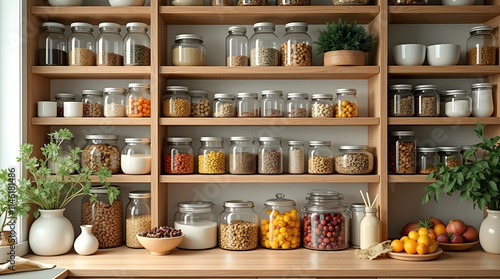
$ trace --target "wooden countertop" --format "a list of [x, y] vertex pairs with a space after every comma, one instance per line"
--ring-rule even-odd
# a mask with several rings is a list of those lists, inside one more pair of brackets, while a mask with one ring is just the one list
[[56, 264], [58, 268], [68, 268], [70, 277], [90, 277], [94, 276], [127, 277], [146, 277], [150, 276], [173, 277], [327, 277], [477, 277], [500, 277], [500, 255], [487, 254], [477, 245], [472, 250], [464, 252], [444, 252], [437, 260], [418, 262], [402, 261], [383, 257], [372, 260], [362, 260], [354, 258], [354, 249], [332, 252], [307, 250], [303, 248], [294, 250], [281, 251], [269, 250], [260, 248], [252, 251], [226, 251], [218, 248], [200, 251], [178, 250], [172, 251], [170, 255], [160, 256], [150, 255], [148, 251], [143, 249], [130, 249], [124, 246], [108, 249], [103, 249], [91, 256], [81, 256], [73, 252], [65, 255], [52, 257], [38, 256], [30, 254], [25, 257], [33, 260], [48, 263]]

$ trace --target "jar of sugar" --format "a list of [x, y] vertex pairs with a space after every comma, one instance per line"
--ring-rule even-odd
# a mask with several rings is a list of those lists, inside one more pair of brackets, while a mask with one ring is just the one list
[[493, 105], [492, 90], [492, 85], [489, 83], [476, 83], [472, 85], [472, 116], [477, 117], [490, 117], [492, 114], [494, 109]]
[[149, 138], [125, 138], [126, 147], [122, 150], [121, 157], [121, 168], [124, 174], [147, 174], [151, 173], [151, 149], [150, 145], [151, 139]]
[[174, 229], [180, 229], [185, 236], [184, 240], [182, 242], [178, 247], [184, 249], [197, 250], [214, 248], [217, 244], [217, 216], [213, 211], [214, 204], [209, 201], [182, 201], [177, 204], [178, 210], [174, 216]]
[[469, 92], [465, 90], [449, 90], [446, 95], [447, 97], [445, 100], [445, 112], [446, 116], [451, 117], [466, 117], [470, 116], [472, 109], [472, 102], [471, 97]]

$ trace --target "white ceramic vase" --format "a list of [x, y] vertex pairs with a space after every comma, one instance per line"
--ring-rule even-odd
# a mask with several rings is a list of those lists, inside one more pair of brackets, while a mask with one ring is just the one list
[[74, 232], [72, 224], [64, 215], [65, 209], [56, 209], [52, 210], [40, 210], [40, 217], [34, 221], [29, 232], [29, 245], [34, 254], [45, 256], [61, 255], [70, 251], [73, 245], [74, 237]]
[[99, 244], [97, 238], [93, 235], [91, 231], [92, 229], [92, 225], [81, 225], [80, 227], [82, 231], [81, 233], [75, 241], [74, 244], [74, 248], [77, 253], [81, 255], [90, 255], [95, 253], [98, 249]]
[[481, 224], [479, 232], [479, 237], [480, 243], [482, 247], [486, 252], [496, 254], [500, 254], [500, 210], [486, 210], [488, 215]]

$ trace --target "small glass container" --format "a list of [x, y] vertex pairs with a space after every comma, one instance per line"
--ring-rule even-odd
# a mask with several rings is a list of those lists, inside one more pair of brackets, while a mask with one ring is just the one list
[[195, 159], [194, 150], [192, 146], [192, 138], [186, 137], [171, 137], [167, 139], [166, 144], [163, 150], [163, 173], [168, 174], [190, 174], [194, 173], [195, 165]]
[[170, 4], [173, 6], [204, 6], [204, 0], [170, 0]]
[[238, 93], [237, 96], [237, 117], [259, 117], [259, 114], [260, 104], [258, 100], [258, 94], [256, 93], [248, 92], [250, 93], [244, 92], [242, 93]]
[[271, 249], [284, 249], [282, 250], [299, 248], [301, 241], [301, 233], [300, 216], [296, 208], [296, 202], [289, 199], [285, 199], [285, 194], [281, 193], [276, 193], [276, 198], [265, 201], [264, 206], [260, 214], [261, 222], [260, 221], [261, 243], [261, 247]]
[[288, 152], [288, 173], [291, 174], [303, 174], [305, 171], [305, 155], [304, 142], [302, 141], [289, 141], [288, 144], [289, 145]]
[[417, 116], [422, 117], [436, 117], [440, 115], [440, 96], [437, 90], [437, 85], [416, 85], [415, 88], [415, 96], [414, 96], [416, 103], [416, 108]]
[[233, 0], [211, 0], [211, 6], [233, 6]]
[[[275, 24], [268, 22], [261, 22], [254, 24], [254, 34], [250, 40], [251, 47], [250, 64], [252, 66], [280, 66], [280, 41], [275, 33]], [[263, 1], [261, 0], [247, 0], [250, 1]]]
[[311, 4], [311, 0], [276, 0], [276, 5], [279, 6], [310, 6]]
[[[369, 0], [332, 0], [333, 5], [336, 6], [352, 6], [367, 5], [369, 4]], [[416, 0], [418, 1], [420, 0]]]
[[104, 115], [103, 98], [103, 91], [99, 90], [83, 90], [82, 93], [82, 97], [81, 101], [83, 104], [83, 117], [103, 117]]
[[285, 24], [285, 28], [286, 34], [282, 37], [281, 52], [281, 66], [312, 66], [312, 41], [311, 37], [307, 34], [308, 28], [308, 24], [303, 22], [293, 22]]
[[445, 100], [445, 110], [446, 116], [451, 117], [467, 117], [471, 115], [472, 109], [472, 100], [469, 92], [465, 90], [448, 90], [446, 99]]
[[445, 107], [445, 103], [446, 95], [449, 90], [443, 90], [439, 92], [440, 98], [440, 117], [444, 117], [446, 116]]
[[238, 0], [237, 3], [238, 6], [267, 6], [269, 5], [268, 0]]
[[280, 137], [259, 137], [259, 142], [260, 142], [258, 154], [258, 174], [283, 174], [283, 156], [281, 144], [282, 138]]
[[126, 145], [123, 149], [121, 155], [121, 168], [124, 174], [132, 174], [136, 175], [141, 174], [151, 174], [151, 145], [150, 147], [151, 139], [149, 138], [125, 138]]
[[189, 94], [191, 98], [191, 111], [190, 115], [193, 117], [209, 117], [211, 114], [211, 105], [210, 101], [208, 97], [208, 92], [204, 90], [191, 90], [190, 89]]
[[476, 161], [476, 158], [482, 158], [484, 157], [484, 153], [482, 149], [475, 149], [474, 153], [471, 156], [467, 157], [464, 156], [466, 151], [467, 151], [473, 147], [470, 145], [464, 145], [462, 146], [461, 147], [461, 154], [463, 159], [463, 163], [465, 164], [472, 163]]
[[213, 117], [220, 118], [236, 117], [235, 98], [234, 94], [218, 93], [214, 94], [213, 111]]
[[74, 94], [68, 93], [57, 93], [55, 97], [55, 99], [57, 103], [57, 117], [64, 117], [64, 102], [75, 102], [76, 99]]
[[121, 30], [121, 26], [119, 24], [110, 22], [99, 23], [100, 34], [97, 38], [96, 50], [97, 52], [97, 66], [123, 66], [123, 39], [120, 34]]
[[131, 22], [126, 24], [126, 28], [128, 32], [124, 38], [124, 44], [123, 42], [124, 52], [124, 66], [150, 66], [151, 54], [150, 43], [150, 39], [147, 33], [148, 29], [148, 25], [144, 23], [138, 22]]
[[219, 216], [219, 244], [220, 248], [228, 250], [251, 250], [258, 247], [259, 233], [259, 220], [258, 215], [254, 210], [254, 205], [253, 201], [235, 200], [224, 202], [224, 209]]
[[332, 174], [334, 171], [334, 155], [331, 149], [331, 141], [310, 141], [309, 145], [310, 145], [308, 152], [308, 174]]
[[342, 202], [344, 196], [337, 192], [326, 190], [313, 190], [305, 196], [308, 203], [302, 207], [303, 229], [303, 247], [316, 250], [341, 250], [349, 247], [350, 212], [348, 206]]
[[418, 149], [417, 147], [418, 155], [417, 159], [418, 165], [418, 173], [421, 174], [429, 174], [432, 172], [438, 172], [439, 170], [437, 167], [437, 163], [440, 162], [440, 156], [438, 155], [439, 149], [440, 148], [434, 147], [419, 147]]
[[389, 173], [396, 174], [416, 174], [416, 142], [414, 139], [414, 131], [394, 131], [390, 133], [389, 144]]
[[229, 148], [229, 173], [234, 174], [255, 174], [257, 171], [257, 159], [258, 147], [254, 143], [254, 137], [231, 137], [231, 144]]
[[[236, 66], [249, 66], [249, 40], [246, 34], [246, 28], [242, 26], [232, 26], [228, 28], [229, 35], [226, 38], [226, 65], [231, 67]], [[229, 1], [227, 0], [217, 0], [220, 1]]]
[[457, 147], [439, 147], [439, 151], [441, 152], [441, 163], [443, 163], [446, 167], [451, 168], [455, 168], [453, 167], [461, 165], [463, 164], [463, 160], [461, 152], [461, 147], [459, 146], [455, 146]]
[[42, 24], [43, 32], [39, 37], [38, 44], [38, 61], [40, 66], [66, 66], [67, 64], [68, 51], [67, 44], [68, 40], [64, 33], [65, 31], [65, 27], [63, 24], [55, 22], [45, 22]]
[[496, 65], [497, 55], [497, 46], [496, 39], [493, 34], [493, 29], [491, 26], [487, 26], [483, 25], [483, 26], [472, 27], [469, 32], [470, 36], [467, 41], [466, 48], [467, 52], [466, 55], [466, 59], [467, 65]]
[[335, 117], [345, 118], [346, 117], [358, 117], [359, 113], [358, 98], [356, 97], [357, 93], [357, 89], [336, 89], [336, 98], [334, 102], [335, 104], [335, 111], [334, 113]]
[[410, 117], [414, 115], [414, 98], [412, 90], [412, 86], [408, 84], [399, 84], [395, 85], [391, 85], [389, 88], [389, 110], [388, 112], [390, 117]]
[[93, 29], [91, 24], [82, 22], [75, 22], [70, 24], [72, 32], [68, 39], [68, 48], [69, 52], [68, 55], [69, 59], [68, 60], [69, 66], [96, 66], [96, 42], [94, 37], [92, 33]]
[[226, 171], [226, 156], [223, 145], [224, 141], [224, 137], [201, 137], [201, 146], [198, 151], [198, 170], [200, 174], [224, 174]]
[[289, 93], [287, 97], [286, 108], [287, 113], [287, 117], [292, 118], [304, 118], [309, 117], [310, 112], [309, 114], [310, 105], [308, 99], [308, 94], [306, 93]]
[[260, 108], [261, 108], [260, 112], [260, 116], [268, 118], [280, 117], [284, 117], [284, 108], [285, 106], [283, 98], [283, 92], [280, 90], [265, 90], [260, 94], [262, 94], [261, 103]]
[[312, 99], [311, 104], [311, 117], [314, 118], [332, 118], [334, 115], [334, 106], [333, 95], [331, 94], [313, 94], [311, 98]]
[[209, 201], [185, 201], [177, 203], [178, 210], [174, 216], [174, 229], [180, 229], [184, 235], [184, 239], [178, 247], [182, 249], [196, 250], [209, 249], [217, 246], [217, 231], [218, 223], [217, 216], [213, 211], [214, 204]]
[[424, 5], [426, 4], [425, 0], [389, 0], [389, 5]]
[[492, 85], [489, 83], [476, 83], [472, 85], [472, 110], [471, 115], [474, 117], [490, 117], [494, 111]]
[[353, 145], [349, 146], [339, 146], [339, 154], [335, 158], [335, 171], [340, 174], [368, 174], [373, 171], [374, 163], [374, 157], [368, 150], [368, 146], [364, 145]]
[[150, 229], [151, 227], [151, 191], [130, 191], [129, 194], [129, 201], [126, 207], [126, 243], [127, 247], [132, 248], [144, 248], [138, 240], [136, 236], [140, 233]]
[[104, 117], [126, 117], [126, 106], [127, 100], [125, 94], [127, 89], [123, 88], [104, 88]]
[[82, 153], [82, 166], [87, 167], [95, 172], [99, 172], [103, 166], [108, 168], [113, 174], [120, 172], [120, 165], [121, 153], [117, 143], [118, 137], [117, 135], [85, 135], [86, 144]]
[[127, 117], [151, 117], [151, 101], [150, 84], [133, 83], [129, 83], [129, 92], [126, 96], [127, 99], [126, 114]]
[[[56, 161], [54, 162], [50, 161], [47, 161], [47, 168], [51, 169], [51, 173], [56, 175], [59, 169], [59, 165], [61, 160], [65, 159], [65, 157], [71, 157], [72, 159], [72, 150], [76, 147], [73, 138], [72, 139], [66, 140], [57, 140], [56, 138], [55, 143], [60, 146], [59, 147], [59, 153], [56, 157]], [[71, 169], [70, 172], [71, 174], [75, 173], [75, 169]]]
[[162, 107], [163, 116], [168, 117], [189, 117], [191, 114], [192, 103], [191, 102], [191, 97], [188, 92], [188, 88], [184, 86], [166, 86], [166, 94], [163, 96]]
[[206, 56], [207, 51], [205, 45], [203, 45], [203, 37], [195, 34], [180, 34], [175, 36], [175, 43], [172, 47], [172, 66], [205, 66], [207, 58]]
[[365, 207], [365, 203], [353, 203], [352, 205], [351, 203], [352, 218], [350, 224], [350, 239], [351, 247], [355, 248], [359, 248], [360, 246], [360, 224], [365, 215], [364, 211]]

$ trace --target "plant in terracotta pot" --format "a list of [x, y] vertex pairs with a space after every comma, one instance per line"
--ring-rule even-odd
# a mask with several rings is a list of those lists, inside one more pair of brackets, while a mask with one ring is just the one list
[[350, 24], [339, 19], [338, 23], [326, 23], [326, 30], [320, 30], [319, 33], [318, 40], [314, 42], [317, 46], [316, 50], [318, 54], [324, 53], [324, 65], [336, 65], [340, 66], [351, 65], [365, 65], [365, 53], [370, 52], [373, 48], [375, 41], [372, 34], [369, 35], [363, 26], [358, 26], [355, 20]]

